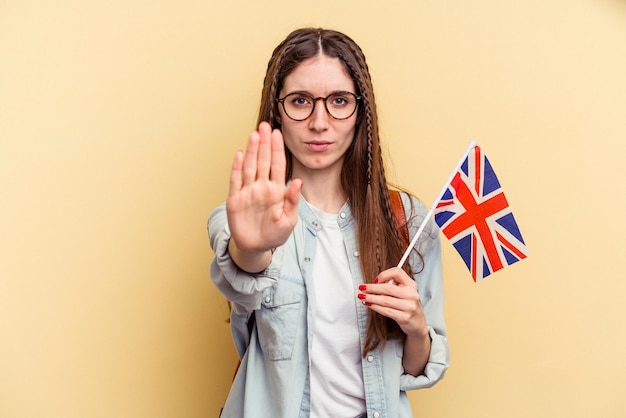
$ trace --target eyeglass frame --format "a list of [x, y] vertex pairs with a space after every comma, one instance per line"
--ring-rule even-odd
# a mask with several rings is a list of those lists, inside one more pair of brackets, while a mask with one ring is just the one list
[[[338, 91], [330, 93], [327, 97], [315, 97], [309, 93], [303, 92], [293, 92], [286, 95], [282, 98], [276, 98], [276, 101], [282, 105], [284, 111], [286, 116], [292, 120], [300, 122], [306, 120], [312, 116], [315, 110], [315, 106], [319, 100], [323, 101], [326, 112], [332, 119], [337, 120], [345, 120], [350, 118], [357, 111], [360, 100], [362, 100], [362, 96], [356, 94], [348, 91]], [[290, 96], [297, 94], [310, 97], [312, 99], [313, 103], [310, 114], [306, 117], [302, 119], [296, 119], [289, 115], [285, 107], [285, 99]], [[345, 93], [354, 96], [355, 100], [355, 106], [353, 111], [347, 116], [343, 118], [337, 118], [329, 111], [327, 103], [327, 99], [332, 96]]]

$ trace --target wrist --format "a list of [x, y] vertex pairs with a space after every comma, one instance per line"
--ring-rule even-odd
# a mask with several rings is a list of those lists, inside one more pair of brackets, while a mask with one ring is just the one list
[[407, 338], [413, 339], [413, 340], [422, 342], [428, 340], [430, 341], [430, 331], [427, 325], [426, 327], [421, 328], [410, 334], [406, 334]]
[[235, 241], [231, 239], [228, 244], [228, 249], [230, 256], [233, 261], [240, 269], [250, 273], [258, 273], [266, 269], [271, 262], [273, 250], [259, 250], [261, 251], [253, 250], [252, 251], [246, 250], [242, 250], [237, 246]]

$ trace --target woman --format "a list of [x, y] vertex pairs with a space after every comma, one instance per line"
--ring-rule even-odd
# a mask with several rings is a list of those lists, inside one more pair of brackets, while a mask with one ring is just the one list
[[[384, 171], [380, 146], [373, 88], [364, 55], [355, 41], [337, 31], [307, 28], [294, 31], [276, 47], [269, 62], [262, 92], [258, 130], [250, 134], [246, 151], [237, 151], [231, 171], [229, 194], [226, 203], [213, 211], [207, 225], [215, 257], [210, 268], [213, 281], [232, 304], [231, 328], [241, 362], [221, 416], [226, 417], [392, 417], [412, 417], [405, 390], [429, 387], [441, 379], [448, 366], [449, 356], [443, 313], [443, 288], [438, 230], [431, 220], [403, 269], [395, 267], [405, 251], [396, 223]], [[418, 200], [402, 192], [409, 233], [414, 234], [427, 211]]]

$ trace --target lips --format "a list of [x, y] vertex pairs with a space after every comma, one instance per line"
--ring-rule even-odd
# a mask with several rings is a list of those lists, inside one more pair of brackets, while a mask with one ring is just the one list
[[329, 148], [330, 148], [331, 144], [330, 142], [322, 141], [313, 141], [309, 142], [304, 143], [308, 149], [315, 152], [320, 152], [325, 151]]

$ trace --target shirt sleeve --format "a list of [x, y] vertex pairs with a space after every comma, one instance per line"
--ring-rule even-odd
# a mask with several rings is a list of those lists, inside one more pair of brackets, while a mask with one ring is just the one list
[[[416, 377], [405, 373], [401, 377], [401, 390], [410, 390], [430, 387], [442, 379], [449, 366], [450, 360], [449, 348], [444, 317], [444, 292], [442, 266], [441, 247], [439, 229], [431, 216], [427, 223], [416, 245], [416, 251], [412, 252], [409, 258], [428, 325], [431, 342], [431, 348], [428, 362], [422, 375]], [[428, 210], [418, 199], [405, 197], [405, 208], [409, 225], [409, 231], [412, 238], [423, 221]]]
[[215, 254], [210, 266], [210, 275], [217, 288], [231, 303], [231, 329], [239, 351], [247, 344], [248, 334], [247, 322], [252, 312], [260, 308], [262, 292], [276, 283], [279, 276], [281, 257], [282, 252], [275, 252], [269, 267], [263, 272], [252, 274], [241, 270], [233, 261], [228, 250], [228, 245], [231, 235], [228, 227], [225, 203], [213, 210], [208, 220], [207, 227], [211, 248]]
[[211, 248], [215, 254], [210, 267], [211, 278], [217, 287], [224, 295], [238, 309], [250, 312], [260, 307], [260, 301], [261, 293], [276, 282], [277, 275], [271, 272], [276, 269], [276, 263], [274, 259], [268, 268], [263, 272], [252, 274], [241, 270], [233, 261], [228, 250], [228, 245], [230, 238], [230, 231], [228, 227], [225, 204], [222, 204], [212, 212], [207, 225]]

